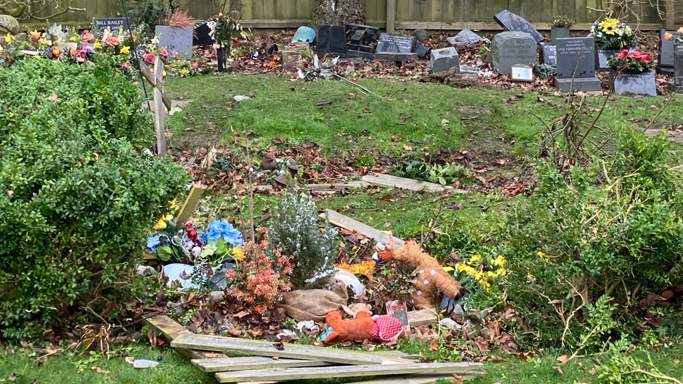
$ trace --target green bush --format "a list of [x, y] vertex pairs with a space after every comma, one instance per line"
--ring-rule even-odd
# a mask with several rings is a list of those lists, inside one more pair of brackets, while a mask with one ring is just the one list
[[[617, 151], [604, 158], [594, 160], [587, 169], [575, 167], [563, 175], [551, 164], [540, 164], [538, 193], [528, 202], [519, 204], [509, 218], [510, 242], [507, 258], [510, 271], [508, 296], [527, 323], [530, 337], [522, 337], [523, 341], [546, 345], [555, 345], [560, 341], [567, 347], [575, 349], [590, 349], [622, 335], [635, 333], [636, 318], [632, 314], [639, 299], [651, 293], [678, 283], [683, 279], [680, 260], [683, 250], [683, 174], [676, 166], [680, 160], [669, 153], [672, 144], [662, 135], [650, 140], [640, 132], [629, 131], [619, 134]], [[594, 329], [588, 341], [585, 337]]]
[[327, 221], [321, 233], [318, 223], [317, 210], [310, 196], [294, 192], [286, 192], [273, 211], [271, 225], [268, 230], [269, 242], [269, 249], [278, 248], [284, 256], [294, 255], [294, 269], [291, 277], [291, 281], [294, 287], [299, 289], [313, 287], [322, 282], [334, 272], [334, 264], [338, 251], [338, 245], [336, 240], [337, 230]]
[[25, 60], [10, 68], [0, 70], [0, 158], [3, 165], [0, 174], [0, 321], [1, 337], [12, 339], [37, 337], [54, 320], [67, 314], [71, 308], [107, 294], [109, 288], [125, 283], [120, 278], [128, 275], [144, 249], [147, 232], [171, 199], [177, 195], [188, 180], [187, 174], [172, 162], [144, 154], [143, 149], [154, 144], [154, 128], [149, 114], [142, 111], [137, 87], [110, 65], [79, 66], [44, 60]]

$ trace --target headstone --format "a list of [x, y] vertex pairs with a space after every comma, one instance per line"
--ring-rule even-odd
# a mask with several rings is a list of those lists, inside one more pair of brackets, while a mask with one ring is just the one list
[[422, 44], [417, 43], [419, 44], [416, 45], [415, 52], [417, 54], [418, 58], [424, 58], [427, 54], [429, 52], [430, 48]]
[[192, 56], [192, 52], [194, 27], [173, 27], [165, 25], [157, 25], [155, 28], [155, 35], [158, 36], [159, 40], [158, 46], [167, 48], [169, 52], [174, 51], [178, 51], [178, 58], [184, 60], [189, 60]]
[[193, 45], [210, 45], [214, 44], [214, 41], [210, 35], [211, 30], [207, 23], [213, 19], [209, 19], [195, 26], [195, 30], [193, 38]]
[[299, 42], [305, 42], [312, 43], [315, 39], [316, 34], [314, 29], [306, 26], [302, 26], [297, 29], [292, 39], [292, 43]]
[[674, 47], [674, 84], [678, 87], [683, 86], [683, 44], [676, 44]]
[[530, 34], [523, 32], [503, 32], [498, 34], [493, 38], [491, 46], [491, 51], [493, 70], [500, 74], [507, 75], [511, 74], [512, 66], [516, 64], [524, 64], [528, 65], [537, 61], [537, 43]]
[[414, 31], [412, 35], [419, 41], [423, 41], [429, 39], [429, 35], [426, 30], [422, 29], [418, 29]]
[[595, 61], [596, 69], [599, 71], [606, 71], [611, 68], [607, 65], [607, 60], [611, 57], [619, 53], [619, 50], [609, 49], [605, 49], [597, 47], [595, 54], [596, 58]]
[[539, 48], [539, 61], [540, 63], [549, 65], [553, 67], [557, 67], [557, 54], [556, 45], [545, 43], [540, 43]]
[[530, 65], [520, 64], [516, 64], [512, 66], [511, 79], [514, 81], [529, 82], [533, 82], [533, 69]]
[[465, 28], [459, 32], [456, 36], [450, 37], [446, 40], [453, 46], [463, 45], [469, 48], [476, 48], [483, 39], [478, 35], [469, 29]]
[[372, 60], [375, 57], [373, 53], [379, 37], [379, 29], [375, 27], [365, 25], [347, 24], [345, 28], [347, 43], [347, 49], [348, 57], [358, 57]]
[[320, 25], [318, 31], [317, 40], [317, 44], [316, 46], [318, 55], [321, 57], [328, 53], [334, 56], [346, 57], [347, 53], [346, 35], [344, 27], [340, 26], [324, 25]]
[[[661, 29], [660, 34], [658, 60], [657, 71], [664, 73], [672, 74], [674, 66], [674, 40], [679, 34], [674, 30], [669, 30]], [[668, 33], [672, 34], [673, 38], [670, 40], [666, 40], [665, 35]]]
[[376, 52], [389, 53], [412, 53], [415, 43], [415, 38], [411, 36], [405, 36], [393, 35], [382, 33], [379, 38], [379, 41], [377, 47]]
[[95, 18], [94, 21], [96, 25], [99, 29], [105, 29], [108, 27], [112, 29], [112, 30], [117, 29], [122, 26], [124, 30], [128, 29], [130, 26], [129, 19], [125, 17], [115, 17], [113, 18]]
[[601, 82], [595, 75], [595, 45], [594, 38], [590, 37], [574, 37], [570, 38], [558, 38], [556, 50], [557, 54], [557, 73], [555, 81], [556, 88], [563, 92], [578, 91], [588, 92], [602, 90]]
[[432, 50], [431, 55], [431, 60], [430, 62], [433, 73], [436, 73], [450, 70], [452, 68], [456, 68], [456, 73], [460, 73], [460, 63], [458, 54], [457, 50], [453, 47], [447, 47], [449, 48], [438, 49]]
[[628, 93], [629, 94], [657, 96], [657, 90], [655, 76], [655, 72], [651, 71], [640, 73], [631, 73], [623, 72], [615, 75], [614, 71], [610, 71], [611, 78], [615, 93], [620, 94]]
[[538, 32], [533, 25], [523, 18], [507, 10], [503, 10], [495, 15], [494, 19], [504, 30], [508, 31], [525, 32], [530, 34], [534, 40], [538, 43], [544, 40], [543, 35]]

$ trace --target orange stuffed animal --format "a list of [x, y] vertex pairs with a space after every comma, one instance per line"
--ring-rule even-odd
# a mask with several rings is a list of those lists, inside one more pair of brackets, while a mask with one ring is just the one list
[[359, 311], [353, 320], [342, 320], [342, 314], [336, 310], [327, 314], [326, 321], [329, 327], [327, 331], [320, 337], [325, 344], [339, 342], [370, 339], [372, 334], [373, 327], [375, 327], [375, 321], [369, 312], [363, 311]]
[[450, 298], [455, 299], [464, 294], [465, 290], [455, 278], [443, 270], [443, 268], [437, 260], [428, 254], [423, 252], [415, 241], [406, 241], [404, 246], [397, 250], [391, 248], [392, 241], [389, 241], [389, 245], [388, 252], [384, 252], [383, 256], [386, 258], [390, 255], [394, 259], [411, 267], [415, 268], [414, 273], [416, 277], [412, 282], [416, 290], [412, 296], [414, 307], [417, 309], [430, 309], [435, 306], [434, 301], [437, 290]]

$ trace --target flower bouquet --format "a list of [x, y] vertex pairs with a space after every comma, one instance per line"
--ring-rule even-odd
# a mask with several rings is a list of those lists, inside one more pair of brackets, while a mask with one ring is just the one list
[[655, 62], [646, 54], [636, 51], [632, 53], [625, 49], [614, 56], [607, 59], [608, 66], [612, 69], [611, 76], [614, 91], [618, 94], [626, 93], [656, 96], [657, 94], [656, 82], [654, 72], [650, 70], [655, 67]]
[[590, 36], [594, 37], [597, 47], [607, 50], [616, 50], [630, 47], [635, 44], [635, 36], [631, 28], [625, 23], [621, 22], [617, 19], [611, 18], [606, 18], [601, 21], [595, 21], [591, 27]]
[[650, 56], [637, 51], [630, 53], [626, 48], [614, 56], [607, 59], [608, 66], [618, 72], [637, 73], [649, 72], [655, 65], [654, 61], [650, 57]]

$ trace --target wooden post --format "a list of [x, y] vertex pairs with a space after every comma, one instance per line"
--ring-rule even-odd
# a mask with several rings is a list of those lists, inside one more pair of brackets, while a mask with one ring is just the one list
[[675, 26], [675, 5], [674, 7], [675, 0], [666, 0], [665, 9], [665, 29], [673, 30], [676, 29]]
[[393, 33], [395, 29], [396, 15], [396, 8], [397, 0], [387, 0], [387, 16], [386, 27], [387, 33]]
[[163, 75], [164, 67], [163, 63], [159, 57], [157, 57], [154, 66], [154, 75], [153, 80], [154, 94], [153, 98], [155, 110], [155, 123], [157, 143], [157, 152], [159, 157], [163, 157], [166, 155], [167, 151], [165, 135], [165, 106], [163, 98]]

